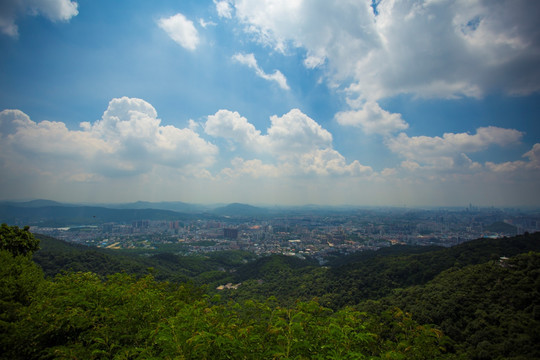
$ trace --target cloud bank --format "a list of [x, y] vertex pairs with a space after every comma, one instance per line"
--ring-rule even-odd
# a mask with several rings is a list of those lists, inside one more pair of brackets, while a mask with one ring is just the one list
[[367, 134], [377, 134], [385, 136], [407, 129], [408, 123], [398, 114], [392, 114], [380, 107], [379, 100], [401, 95], [416, 98], [456, 99], [465, 97], [481, 98], [489, 94], [527, 95], [540, 91], [540, 33], [537, 16], [540, 11], [540, 3], [523, 0], [465, 0], [341, 1], [337, 2], [297, 0], [292, 1], [270, 0], [231, 0], [217, 3], [219, 14], [226, 8], [226, 17], [235, 19], [245, 32], [270, 49], [287, 55], [293, 49], [304, 52], [304, 66], [308, 69], [320, 68], [329, 87], [344, 93], [351, 108], [338, 112], [334, 117], [340, 125], [357, 127]]
[[[524, 136], [521, 131], [491, 126], [478, 128], [475, 133], [446, 133], [441, 136], [409, 136], [403, 132], [395, 135], [385, 131], [384, 143], [401, 161], [397, 166], [376, 170], [372, 164], [362, 164], [358, 159], [348, 159], [335, 147], [333, 134], [298, 109], [269, 117], [269, 127], [263, 132], [238, 112], [222, 109], [208, 116], [201, 125], [192, 120], [186, 128], [163, 124], [154, 107], [143, 99], [123, 97], [111, 100], [100, 119], [92, 122], [82, 122], [77, 130], [69, 129], [64, 122], [45, 121], [35, 122], [21, 110], [4, 110], [0, 112], [0, 189], [9, 189], [10, 193], [5, 195], [22, 197], [30, 191], [63, 194], [70, 188], [74, 196], [91, 188], [101, 197], [128, 196], [134, 192], [138, 194], [152, 194], [162, 201], [181, 195], [184, 200], [200, 201], [235, 196], [228, 201], [255, 200], [300, 203], [313, 195], [325, 203], [360, 203], [383, 204], [400, 200], [400, 191], [429, 192], [433, 196], [455, 188], [457, 201], [489, 188], [494, 195], [504, 185], [508, 196], [518, 196], [523, 201], [536, 201], [530, 194], [540, 174], [540, 144], [536, 144], [519, 159], [500, 163], [489, 161], [481, 162], [470, 158], [491, 149], [518, 146]], [[221, 146], [219, 140], [223, 140], [229, 146]]]
[[270, 158], [273, 163], [264, 163], [259, 159], [252, 159], [246, 160], [237, 156], [232, 162], [233, 168], [225, 168], [221, 173], [230, 176], [237, 174], [250, 175], [257, 178], [262, 176], [281, 177], [315, 175], [344, 175], [353, 176], [368, 175], [373, 172], [371, 167], [361, 165], [357, 160], [347, 164], [345, 157], [332, 148], [332, 135], [319, 124], [296, 108], [280, 117], [275, 115], [270, 118], [271, 125], [264, 135], [238, 113], [227, 110], [219, 110], [216, 114], [208, 116], [204, 128], [206, 133], [214, 137], [222, 137], [232, 142], [234, 146], [238, 146], [257, 156]]
[[218, 149], [190, 129], [182, 129], [168, 125], [163, 127], [155, 109], [148, 103], [140, 99], [123, 97], [111, 100], [101, 119], [93, 123], [85, 122], [81, 123], [81, 130], [69, 130], [63, 122], [43, 121], [36, 123], [20, 110], [5, 110], [0, 113], [0, 131], [2, 135], [2, 157], [5, 164], [19, 163], [31, 168], [53, 173], [55, 177], [70, 177], [80, 179], [96, 179], [137, 176], [152, 171], [157, 167], [167, 167], [188, 171], [196, 174], [214, 162]]
[[316, 1], [237, 0], [232, 2], [236, 18], [245, 25], [244, 29], [257, 37], [260, 42], [282, 52], [291, 47], [300, 47], [306, 50], [305, 64], [309, 69], [326, 62], [329, 81], [338, 84], [350, 84], [347, 88], [351, 96], [374, 101], [398, 94], [411, 94], [416, 96], [448, 98], [466, 96], [478, 97], [493, 91], [502, 91], [512, 94], [528, 94], [540, 89], [540, 69], [536, 65], [540, 58], [540, 34], [537, 24], [537, 15], [540, 10], [540, 3], [523, 0], [499, 0], [495, 2], [482, 0], [398, 1], [344, 1], [338, 2]]

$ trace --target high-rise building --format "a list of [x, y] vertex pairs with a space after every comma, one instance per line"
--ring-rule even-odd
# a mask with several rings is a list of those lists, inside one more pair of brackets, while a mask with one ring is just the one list
[[238, 237], [238, 229], [226, 228], [224, 228], [223, 231], [224, 238], [231, 239], [237, 239]]

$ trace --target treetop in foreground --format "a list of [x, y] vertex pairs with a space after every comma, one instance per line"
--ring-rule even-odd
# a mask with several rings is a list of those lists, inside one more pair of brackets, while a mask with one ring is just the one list
[[0, 250], [6, 250], [13, 254], [14, 256], [31, 254], [39, 249], [39, 242], [30, 231], [29, 225], [21, 229], [17, 226], [9, 226], [4, 223], [0, 226]]

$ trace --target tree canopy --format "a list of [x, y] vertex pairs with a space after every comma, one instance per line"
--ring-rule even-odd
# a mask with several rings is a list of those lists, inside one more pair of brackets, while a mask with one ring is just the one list
[[39, 242], [30, 231], [30, 227], [26, 226], [22, 229], [17, 226], [9, 226], [3, 222], [0, 227], [0, 250], [4, 250], [8, 251], [14, 255], [24, 255], [31, 254], [39, 249]]
[[[320, 267], [315, 262], [274, 255], [244, 265], [245, 254], [238, 252], [212, 254], [206, 258], [182, 258], [172, 254], [146, 257], [117, 259], [112, 252], [91, 252], [51, 242], [42, 257], [54, 262], [60, 259], [72, 269], [46, 277], [31, 256], [39, 244], [28, 230], [2, 225], [2, 248], [0, 252], [0, 359], [336, 359], [535, 359], [540, 357], [540, 253], [532, 250], [538, 247], [538, 234], [493, 241], [481, 240], [448, 249], [421, 249], [399, 248], [353, 257], [332, 268]], [[237, 278], [244, 281], [238, 289], [217, 293], [216, 287], [196, 285]], [[147, 264], [155, 264], [159, 270], [168, 266], [183, 275], [166, 280], [154, 278], [154, 271], [142, 270]], [[90, 265], [100, 272], [87, 271]], [[191, 276], [197, 281], [183, 281]]]

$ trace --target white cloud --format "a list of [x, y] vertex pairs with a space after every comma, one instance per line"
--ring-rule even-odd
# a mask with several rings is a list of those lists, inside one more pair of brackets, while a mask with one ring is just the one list
[[397, 170], [393, 168], [386, 168], [382, 170], [380, 174], [384, 177], [391, 177], [397, 174]]
[[0, 112], [0, 136], [14, 133], [18, 128], [32, 123], [28, 115], [21, 111], [16, 109], [15, 110], [7, 109]]
[[236, 11], [236, 15], [240, 21], [246, 24], [245, 30], [252, 33], [256, 34], [261, 42], [274, 47], [278, 51], [284, 52], [288, 42], [298, 40], [297, 36], [292, 33], [295, 31], [302, 31], [307, 30], [302, 28], [305, 23], [305, 18], [308, 14], [302, 15], [303, 5], [301, 0], [264, 0], [256, 1], [244, 0], [234, 1]]
[[275, 70], [273, 74], [268, 74], [263, 71], [258, 65], [256, 59], [252, 53], [248, 54], [242, 54], [238, 53], [233, 56], [233, 60], [234, 60], [255, 70], [257, 76], [269, 81], [275, 81], [281, 88], [285, 90], [289, 90], [289, 85], [288, 87], [287, 81], [285, 77], [279, 70]]
[[201, 18], [200, 17], [199, 22], [200, 26], [204, 28], [205, 28], [209, 26], [217, 26], [217, 23], [216, 23], [212, 21], [208, 21], [208, 22]]
[[235, 17], [244, 25], [245, 30], [256, 35], [259, 41], [284, 53], [288, 47], [302, 47], [307, 53], [304, 63], [309, 69], [326, 61], [329, 81], [349, 88], [350, 96], [374, 101], [398, 94], [411, 94], [416, 96], [448, 98], [466, 96], [479, 97], [487, 93], [501, 91], [514, 94], [528, 94], [540, 89], [540, 39], [538, 35], [537, 16], [540, 10], [540, 3], [523, 0], [499, 0], [495, 2], [483, 0], [420, 0], [382, 1], [377, 3], [377, 15], [373, 10], [371, 1], [339, 1], [235, 0]]
[[238, 157], [231, 162], [232, 168], [224, 168], [220, 174], [229, 177], [241, 177], [247, 175], [253, 178], [280, 178], [282, 179], [294, 177], [322, 177], [333, 176], [356, 177], [373, 175], [373, 171], [371, 167], [362, 165], [356, 160], [348, 164], [345, 158], [335, 150], [330, 148], [325, 148], [297, 154], [283, 158], [275, 164], [265, 163], [259, 159], [245, 160]]
[[332, 135], [312, 119], [297, 109], [293, 109], [279, 118], [275, 115], [270, 117], [271, 125], [267, 130], [267, 134], [263, 135], [244, 117], [237, 112], [226, 110], [220, 110], [214, 115], [209, 116], [204, 126], [205, 132], [212, 136], [225, 138], [253, 151], [270, 153], [279, 156], [285, 156], [308, 152], [322, 148], [332, 147]]
[[337, 121], [340, 125], [361, 127], [366, 134], [375, 134], [388, 135], [395, 132], [404, 130], [408, 128], [408, 124], [402, 119], [401, 114], [391, 113], [381, 108], [377, 102], [367, 101], [360, 110], [355, 110], [340, 112], [335, 115]]
[[245, 160], [241, 158], [237, 158], [232, 162], [233, 168], [224, 169], [221, 173], [231, 177], [241, 174], [248, 175], [256, 178], [268, 175], [274, 177], [306, 176], [304, 175], [319, 176], [339, 175], [346, 176], [363, 176], [370, 175], [373, 171], [371, 167], [362, 165], [357, 161], [347, 163], [345, 158], [337, 151], [332, 148], [332, 135], [312, 119], [297, 109], [293, 109], [279, 118], [276, 114], [270, 118], [271, 124], [265, 136], [248, 121], [238, 113], [225, 110], [220, 110], [214, 115], [209, 116], [204, 128], [207, 134], [217, 137], [221, 137], [239, 145], [244, 149], [270, 159], [274, 163], [265, 163], [258, 159]]
[[178, 44], [187, 49], [192, 51], [196, 49], [200, 41], [198, 33], [192, 21], [187, 19], [183, 14], [179, 13], [168, 18], [162, 18], [158, 20], [158, 25]]
[[265, 141], [269, 150], [276, 154], [286, 155], [310, 152], [319, 149], [328, 148], [332, 146], [332, 134], [323, 128], [315, 121], [303, 113], [298, 109], [292, 109], [286, 114], [280, 117], [274, 115], [270, 117], [271, 125], [268, 129]]
[[7, 35], [14, 37], [18, 37], [18, 29], [16, 22], [18, 18], [27, 15], [42, 15], [54, 22], [59, 21], [67, 21], [78, 14], [78, 2], [67, 0], [4, 0], [0, 2], [0, 31]]
[[487, 162], [486, 167], [492, 171], [499, 173], [519, 172], [531, 170], [536, 171], [540, 171], [540, 143], [535, 143], [531, 150], [524, 154], [523, 157], [528, 158], [528, 161], [520, 161], [522, 160], [499, 163]]
[[523, 133], [514, 129], [506, 129], [492, 126], [486, 127], [478, 128], [476, 134], [472, 135], [465, 133], [445, 133], [442, 137], [434, 136], [436, 137], [420, 136], [410, 137], [403, 133], [394, 138], [388, 140], [387, 144], [392, 151], [400, 154], [408, 158], [423, 158], [431, 156], [436, 156], [445, 155], [463, 152], [475, 152], [487, 149], [491, 145], [505, 146], [519, 142], [523, 135]]
[[325, 60], [325, 56], [308, 55], [304, 60], [304, 66], [309, 69], [313, 69], [318, 67], [324, 64]]
[[254, 179], [263, 178], [279, 178], [287, 174], [282, 165], [281, 167], [270, 164], [265, 164], [259, 159], [245, 160], [239, 157], [235, 157], [231, 162], [232, 168], [224, 168], [220, 173], [221, 176], [232, 178], [242, 177], [247, 175]]
[[354, 176], [369, 175], [373, 173], [372, 167], [362, 165], [356, 160], [349, 164], [347, 164], [345, 158], [338, 152], [329, 148], [319, 149], [302, 154], [299, 159], [300, 168], [304, 173], [327, 176], [325, 175]]
[[216, 9], [218, 13], [219, 16], [225, 18], [232, 18], [232, 13], [233, 9], [229, 1], [218, 1], [214, 0], [214, 4], [216, 5]]
[[407, 159], [401, 166], [412, 171], [422, 165], [437, 169], [465, 168], [470, 169], [478, 169], [481, 165], [471, 161], [466, 154], [482, 151], [487, 149], [491, 146], [506, 146], [519, 143], [523, 135], [522, 132], [512, 129], [507, 129], [490, 126], [486, 127], [478, 128], [476, 134], [472, 135], [465, 133], [446, 133], [441, 137], [437, 137], [420, 136], [410, 137], [403, 132], [396, 137], [386, 139], [386, 143], [390, 150]]
[[188, 124], [188, 128], [195, 132], [197, 131], [200, 126], [200, 124], [192, 119], [189, 119]]
[[416, 162], [408, 160], [406, 160], [401, 163], [401, 167], [409, 171], [414, 171], [422, 167], [420, 165]]
[[144, 100], [125, 97], [111, 100], [101, 119], [93, 123], [85, 122], [81, 124], [82, 130], [69, 130], [63, 122], [43, 121], [36, 123], [20, 110], [5, 110], [0, 113], [0, 131], [2, 138], [2, 157], [16, 159], [30, 168], [46, 170], [54, 173], [61, 177], [92, 178], [137, 175], [151, 171], [157, 166], [168, 167], [176, 169], [200, 169], [212, 164], [218, 148], [204, 140], [196, 133], [189, 129], [180, 129], [173, 126], [162, 126], [154, 108]]
[[260, 133], [246, 118], [241, 116], [238, 112], [234, 112], [227, 110], [219, 110], [216, 114], [208, 116], [208, 118], [204, 126], [205, 133], [215, 137], [222, 137], [249, 148], [254, 149], [258, 148], [261, 144], [262, 140]]

